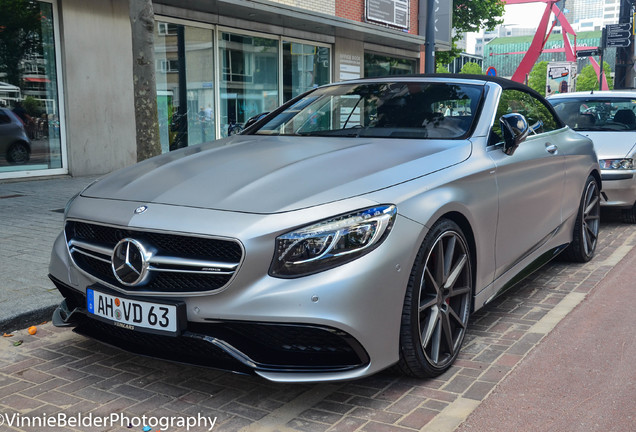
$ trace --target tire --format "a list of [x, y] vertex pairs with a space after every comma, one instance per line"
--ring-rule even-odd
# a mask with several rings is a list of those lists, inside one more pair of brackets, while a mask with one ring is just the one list
[[397, 367], [405, 374], [420, 378], [438, 376], [447, 370], [456, 359], [464, 339], [470, 314], [473, 291], [472, 260], [467, 241], [459, 226], [451, 220], [442, 219], [435, 223], [425, 238], [418, 253], [410, 276], [403, 307], [400, 336], [400, 359]]
[[563, 257], [566, 261], [583, 263], [590, 261], [594, 255], [596, 249], [600, 224], [600, 192], [598, 184], [596, 180], [593, 176], [589, 176], [586, 181], [584, 192], [581, 198], [574, 229], [572, 241], [563, 253]]
[[636, 203], [631, 207], [633, 208], [627, 209], [622, 211], [622, 216], [623, 220], [625, 223], [636, 224]]
[[6, 158], [9, 163], [15, 164], [19, 165], [24, 164], [29, 161], [30, 157], [30, 147], [26, 143], [18, 141], [12, 144], [9, 147], [7, 151]]

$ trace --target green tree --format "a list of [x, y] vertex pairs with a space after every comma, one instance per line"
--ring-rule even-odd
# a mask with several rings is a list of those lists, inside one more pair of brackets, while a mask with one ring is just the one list
[[482, 68], [479, 64], [472, 62], [467, 62], [462, 68], [460, 72], [460, 73], [465, 74], [477, 74], [479, 75], [483, 74]]
[[41, 24], [42, 16], [38, 2], [31, 0], [0, 0], [0, 73], [4, 73], [6, 78], [2, 79], [13, 85], [20, 86], [21, 70], [21, 63], [27, 55], [40, 46], [41, 36]]
[[436, 65], [445, 65], [451, 63], [453, 59], [459, 56], [461, 50], [457, 48], [456, 44], [466, 32], [476, 32], [483, 28], [489, 30], [493, 30], [496, 25], [503, 23], [503, 17], [505, 3], [501, 0], [453, 0], [452, 23], [456, 35], [453, 37], [451, 50], [436, 52]]
[[436, 67], [436, 73], [450, 73], [450, 72], [446, 66], [441, 64], [437, 64]]
[[542, 61], [535, 64], [529, 75], [528, 80], [528, 86], [530, 87], [542, 95], [545, 96], [547, 76], [548, 61]]
[[[576, 87], [576, 91], [582, 91], [599, 90], [599, 82], [595, 71], [592, 65], [588, 63], [580, 72], [577, 78]], [[606, 62], [603, 62], [603, 69], [605, 74], [607, 78], [609, 89], [613, 89], [613, 81], [610, 77], [611, 69], [610, 65]]]

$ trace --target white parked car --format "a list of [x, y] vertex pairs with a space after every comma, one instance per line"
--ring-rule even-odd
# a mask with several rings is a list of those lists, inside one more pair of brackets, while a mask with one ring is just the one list
[[636, 156], [636, 91], [595, 91], [593, 92], [583, 92], [567, 93], [550, 96], [548, 99], [564, 122], [573, 129], [593, 140], [602, 172], [603, 189], [601, 205], [622, 209], [624, 221], [636, 224], [636, 174], [634, 163]]

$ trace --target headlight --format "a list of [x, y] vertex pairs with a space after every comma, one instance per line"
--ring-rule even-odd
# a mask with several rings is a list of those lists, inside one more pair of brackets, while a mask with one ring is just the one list
[[338, 266], [356, 259], [371, 251], [382, 243], [390, 231], [394, 222], [397, 211], [395, 205], [382, 205], [339, 216], [307, 226], [280, 236], [276, 240], [276, 251], [268, 274], [275, 277], [288, 278], [300, 277], [323, 271]]
[[622, 159], [613, 159], [599, 160], [599, 164], [601, 168], [605, 170], [630, 170], [634, 167], [633, 163], [633, 159], [629, 158], [624, 158]]

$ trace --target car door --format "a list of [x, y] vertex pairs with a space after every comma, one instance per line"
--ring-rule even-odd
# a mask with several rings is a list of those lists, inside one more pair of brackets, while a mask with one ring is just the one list
[[[500, 276], [527, 257], [549, 239], [562, 223], [561, 205], [564, 191], [565, 177], [565, 160], [558, 150], [559, 129], [560, 123], [542, 101], [531, 94], [515, 89], [504, 89], [500, 98], [496, 119], [492, 129], [489, 154], [495, 164], [499, 203], [497, 230], [495, 242], [496, 278]], [[527, 138], [511, 156], [503, 153], [499, 119], [502, 115], [510, 112], [523, 113], [532, 129]]]

